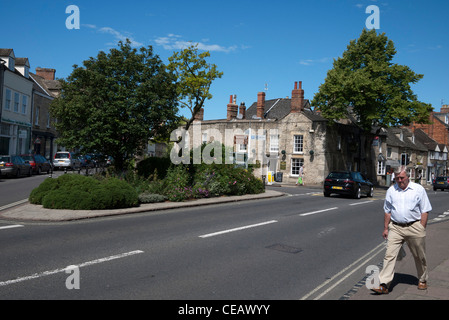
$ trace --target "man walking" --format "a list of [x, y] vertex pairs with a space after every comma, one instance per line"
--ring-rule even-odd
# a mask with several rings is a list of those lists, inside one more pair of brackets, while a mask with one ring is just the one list
[[409, 181], [409, 174], [404, 166], [398, 169], [395, 173], [396, 184], [390, 187], [387, 192], [384, 207], [385, 212], [383, 238], [388, 239], [386, 251], [383, 263], [383, 268], [379, 275], [380, 284], [379, 288], [370, 289], [379, 294], [388, 294], [388, 288], [392, 281], [394, 276], [396, 260], [399, 252], [404, 242], [406, 242], [414, 258], [419, 280], [418, 289], [423, 290], [427, 289], [427, 282], [428, 276], [425, 249], [426, 230], [428, 215], [432, 208], [425, 189], [420, 185]]

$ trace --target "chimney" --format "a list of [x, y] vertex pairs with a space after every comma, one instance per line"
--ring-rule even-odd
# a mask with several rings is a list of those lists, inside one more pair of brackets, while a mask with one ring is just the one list
[[55, 80], [55, 74], [56, 70], [54, 69], [47, 68], [43, 68], [37, 67], [36, 70], [36, 74], [41, 77], [42, 77], [46, 80]]
[[237, 105], [233, 95], [231, 95], [229, 104], [227, 106], [227, 119], [228, 121], [236, 118], [237, 117], [238, 109], [238, 105]]
[[449, 105], [442, 105], [441, 110], [440, 108], [440, 112], [445, 113], [449, 113]]
[[246, 117], [246, 107], [244, 102], [242, 102], [239, 108], [239, 114], [241, 115], [241, 119], [245, 119]]
[[300, 112], [304, 110], [303, 104], [304, 100], [304, 90], [302, 90], [302, 81], [298, 81], [300, 82], [295, 82], [295, 86], [293, 92], [292, 90], [291, 107], [291, 113], [295, 113]]
[[195, 114], [194, 119], [194, 120], [199, 121], [203, 121], [204, 113], [204, 108], [202, 108]]
[[256, 116], [262, 119], [264, 118], [265, 106], [265, 92], [260, 92], [258, 93], [257, 106], [257, 112]]

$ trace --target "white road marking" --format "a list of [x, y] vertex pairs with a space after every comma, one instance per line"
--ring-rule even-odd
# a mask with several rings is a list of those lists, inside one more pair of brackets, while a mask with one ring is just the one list
[[[22, 277], [11, 280], [0, 282], [0, 287], [25, 281], [38, 278], [47, 276], [59, 273], [62, 273], [66, 271], [67, 267], [63, 268], [33, 274], [33, 275]], [[144, 253], [140, 250], [135, 250], [137, 251], [133, 251], [107, 257], [90, 261], [82, 263], [76, 266], [80, 268], [109, 261], [126, 257], [137, 254]]]
[[352, 206], [364, 204], [371, 203], [374, 201], [365, 201], [363, 202], [358, 202], [350, 204], [348, 205]]
[[325, 209], [311, 212], [307, 213], [300, 214], [300, 216], [306, 216], [315, 214], [324, 212], [333, 210], [337, 210], [338, 208], [339, 207], [335, 207], [333, 208]]
[[5, 229], [16, 228], [21, 227], [25, 227], [22, 225], [10, 225], [1, 227], [0, 226], [0, 230]]
[[0, 207], [0, 211], [11, 208], [12, 207], [28, 202], [28, 199], [23, 199], [25, 200], [22, 200], [12, 203], [5, 205]]
[[[344, 276], [338, 281], [326, 290], [321, 293], [321, 294], [314, 298], [315, 301], [319, 299], [329, 292], [339, 284], [342, 282], [352, 274], [363, 266], [370, 260], [372, 259], [372, 256], [377, 254], [382, 251], [385, 247], [385, 243], [383, 241], [382, 243], [350, 265], [342, 270], [334, 276], [327, 280], [310, 292], [301, 298], [300, 300], [305, 300], [314, 294], [322, 288], [337, 278], [345, 273], [352, 268], [355, 268]], [[363, 261], [361, 260], [366, 259]], [[360, 264], [357, 266], [355, 265]]]
[[271, 221], [264, 222], [252, 225], [245, 226], [226, 230], [208, 234], [200, 236], [198, 237], [202, 238], [206, 238], [215, 236], [227, 233], [233, 232], [250, 228], [252, 228], [269, 224], [277, 223], [279, 221], [275, 220], [271, 220]]

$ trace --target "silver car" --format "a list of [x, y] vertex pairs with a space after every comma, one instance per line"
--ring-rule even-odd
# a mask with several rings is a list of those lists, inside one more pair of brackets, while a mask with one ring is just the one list
[[56, 153], [53, 160], [53, 164], [54, 170], [63, 169], [69, 169], [76, 170], [80, 168], [81, 167], [81, 163], [77, 156], [70, 152], [65, 151], [61, 151]]
[[17, 155], [5, 155], [0, 157], [0, 172], [2, 176], [18, 177], [23, 176], [32, 176], [32, 168], [30, 164], [25, 162], [23, 158]]

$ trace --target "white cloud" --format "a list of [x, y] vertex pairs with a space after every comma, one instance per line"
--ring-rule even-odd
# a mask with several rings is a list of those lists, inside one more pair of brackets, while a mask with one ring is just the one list
[[128, 39], [131, 41], [131, 45], [135, 47], [142, 46], [143, 46], [143, 44], [134, 40], [131, 36], [127, 35], [124, 34], [112, 28], [108, 27], [103, 27], [97, 30], [99, 31], [99, 32], [112, 34], [116, 39], [121, 41], [124, 42]]
[[324, 57], [326, 58], [316, 59], [306, 59], [300, 60], [299, 64], [303, 65], [308, 66], [321, 63], [325, 63], [331, 60], [331, 58], [330, 58]]
[[155, 39], [154, 41], [157, 45], [162, 47], [167, 50], [180, 50], [185, 49], [192, 45], [197, 45], [198, 49], [206, 51], [224, 52], [228, 52], [235, 51], [238, 47], [234, 45], [234, 46], [225, 47], [217, 44], [208, 44], [208, 39], [203, 39], [202, 42], [187, 41], [182, 39], [182, 36], [174, 34], [169, 34], [165, 37], [160, 37]]

